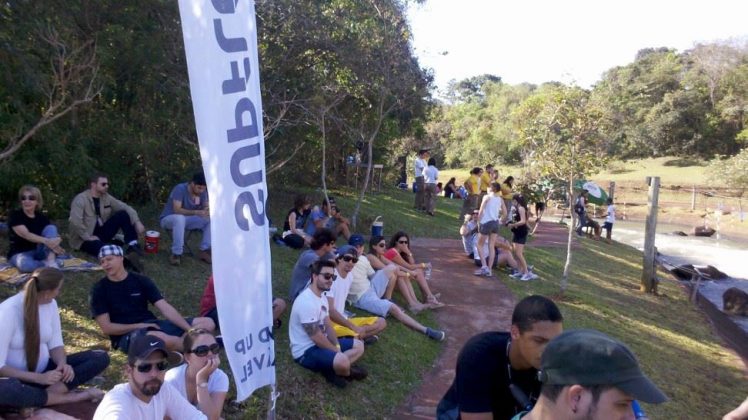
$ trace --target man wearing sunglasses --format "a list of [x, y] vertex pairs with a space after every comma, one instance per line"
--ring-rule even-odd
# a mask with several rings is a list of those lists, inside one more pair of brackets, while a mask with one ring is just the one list
[[293, 268], [290, 285], [289, 296], [289, 300], [292, 304], [296, 297], [308, 286], [312, 272], [310, 267], [316, 261], [322, 258], [331, 260], [335, 258], [333, 253], [336, 248], [336, 235], [328, 229], [323, 228], [318, 230], [313, 234], [309, 249], [301, 253]]
[[[145, 335], [139, 335], [133, 338], [128, 353], [128, 363], [124, 368], [129, 382], [117, 385], [107, 393], [95, 412], [94, 420], [128, 419], [162, 419], [166, 416], [172, 419], [207, 419], [205, 415], [193, 406], [170, 384], [164, 384], [165, 373], [169, 366], [177, 364], [181, 361], [181, 357], [176, 353], [168, 351], [163, 341], [156, 337]], [[197, 386], [197, 392], [208, 393], [207, 388]]]
[[144, 254], [138, 243], [138, 235], [143, 233], [145, 229], [136, 211], [130, 206], [108, 194], [109, 183], [106, 175], [97, 172], [89, 180], [89, 189], [79, 194], [72, 200], [69, 221], [69, 243], [74, 249], [83, 251], [93, 256], [97, 256], [99, 251], [105, 244], [110, 243], [116, 234], [122, 230], [127, 247], [127, 257], [129, 261], [138, 271], [143, 271], [138, 258]]
[[364, 354], [364, 345], [362, 341], [352, 338], [338, 338], [329, 317], [329, 304], [323, 293], [329, 291], [336, 278], [334, 261], [320, 259], [312, 264], [311, 284], [297, 298], [293, 304], [289, 321], [289, 339], [293, 358], [297, 363], [310, 370], [321, 373], [334, 386], [341, 388], [346, 386], [346, 379], [363, 380], [368, 373], [362, 368], [352, 365]]
[[352, 269], [358, 261], [358, 253], [352, 245], [345, 245], [338, 249], [336, 261], [337, 265], [335, 272], [337, 277], [329, 291], [325, 293], [329, 304], [329, 315], [336, 333], [338, 337], [356, 337], [363, 340], [365, 344], [372, 344], [378, 340], [377, 334], [386, 328], [386, 321], [380, 317], [346, 317], [345, 304], [353, 280]]

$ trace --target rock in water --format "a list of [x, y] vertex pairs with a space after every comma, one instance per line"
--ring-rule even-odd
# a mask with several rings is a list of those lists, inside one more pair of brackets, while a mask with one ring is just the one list
[[724, 292], [723, 297], [723, 311], [731, 315], [748, 316], [748, 293], [736, 287], [731, 287]]

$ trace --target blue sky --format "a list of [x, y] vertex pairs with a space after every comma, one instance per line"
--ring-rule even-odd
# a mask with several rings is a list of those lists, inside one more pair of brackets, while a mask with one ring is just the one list
[[510, 84], [525, 82], [538, 83], [555, 80], [587, 87], [597, 81], [606, 69], [632, 62], [637, 51], [643, 48], [666, 46], [682, 51], [693, 47], [695, 43], [734, 38], [746, 39], [748, 35], [748, 0], [677, 1], [639, 0], [620, 1], [562, 0], [506, 1], [474, 0], [427, 0], [424, 5], [412, 5], [408, 13], [413, 32], [414, 48], [422, 66], [434, 68], [438, 87], [443, 90], [450, 79], [460, 79], [486, 73], [497, 75]]

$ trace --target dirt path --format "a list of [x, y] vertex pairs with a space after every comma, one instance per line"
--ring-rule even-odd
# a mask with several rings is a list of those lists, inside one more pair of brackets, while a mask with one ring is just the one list
[[[432, 370], [426, 373], [420, 386], [398, 408], [393, 417], [397, 419], [431, 419], [435, 417], [436, 407], [452, 382], [457, 357], [465, 342], [474, 335], [483, 331], [498, 330], [507, 331], [511, 324], [511, 313], [516, 303], [515, 298], [503, 282], [507, 275], [502, 275], [502, 279], [479, 277], [472, 274], [475, 269], [473, 262], [464, 255], [463, 248], [460, 240], [420, 238], [413, 240], [414, 251], [420, 260], [432, 261], [433, 266], [432, 289], [441, 293], [441, 300], [447, 305], [434, 312], [437, 323], [448, 335], [442, 352], [435, 362]], [[555, 223], [543, 223], [537, 231], [531, 246], [566, 246], [566, 227]]]

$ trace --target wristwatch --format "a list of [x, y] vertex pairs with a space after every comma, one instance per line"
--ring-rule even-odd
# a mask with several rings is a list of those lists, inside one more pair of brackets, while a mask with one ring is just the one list
[[202, 388], [206, 388], [208, 387], [208, 383], [206, 382], [201, 383], [197, 384], [198, 387]]

